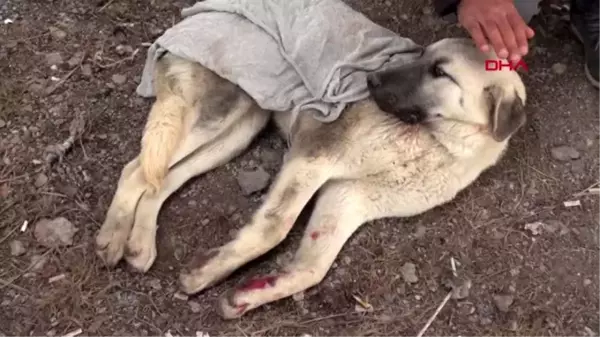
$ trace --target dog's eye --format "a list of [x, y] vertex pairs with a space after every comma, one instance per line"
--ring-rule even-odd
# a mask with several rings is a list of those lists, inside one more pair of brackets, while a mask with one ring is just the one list
[[443, 77], [447, 75], [442, 68], [438, 65], [434, 65], [431, 70], [432, 75], [436, 78]]

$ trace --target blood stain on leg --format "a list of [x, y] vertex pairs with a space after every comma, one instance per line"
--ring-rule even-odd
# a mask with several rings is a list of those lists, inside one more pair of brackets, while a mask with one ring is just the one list
[[315, 231], [311, 233], [310, 236], [312, 240], [317, 240], [319, 238], [320, 234], [320, 232], [316, 231]]
[[240, 315], [245, 312], [247, 308], [250, 305], [247, 303], [242, 303], [244, 304], [237, 305], [236, 308], [236, 312], [239, 316]]
[[263, 289], [270, 285], [270, 287], [274, 286], [278, 276], [264, 276], [266, 277], [262, 277], [251, 279], [244, 283], [239, 289], [239, 291], [250, 291], [259, 289]]

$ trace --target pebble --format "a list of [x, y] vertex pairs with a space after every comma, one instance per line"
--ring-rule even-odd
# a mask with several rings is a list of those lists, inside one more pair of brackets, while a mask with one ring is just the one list
[[268, 169], [274, 169], [278, 166], [281, 161], [281, 156], [278, 152], [278, 151], [271, 149], [264, 149], [264, 150], [260, 152], [260, 159], [263, 165]]
[[189, 304], [190, 310], [194, 313], [199, 313], [201, 311], [201, 307], [199, 303], [195, 301], [188, 301], [188, 306]]
[[58, 65], [62, 64], [64, 62], [62, 57], [60, 53], [56, 52], [52, 52], [54, 53], [50, 53], [46, 54], [46, 61], [49, 66]]
[[45, 185], [48, 181], [49, 180], [47, 176], [43, 173], [39, 173], [36, 177], [35, 181], [34, 182], [35, 187], [39, 188]]
[[567, 68], [565, 64], [559, 63], [554, 63], [551, 68], [553, 72], [559, 75], [564, 74]]
[[189, 297], [188, 295], [178, 292], [176, 293], [175, 293], [173, 297], [176, 299], [184, 301], [187, 301]]
[[31, 257], [30, 270], [33, 271], [38, 271], [42, 269], [48, 260], [47, 256], [41, 255], [34, 255]]
[[2, 119], [0, 119], [0, 128], [1, 128], [5, 127], [7, 123]]
[[584, 333], [586, 336], [590, 336], [590, 337], [594, 336], [598, 336], [599, 335], [592, 330], [592, 329], [587, 326], [585, 326], [584, 329]]
[[400, 269], [400, 271], [404, 280], [409, 283], [414, 283], [418, 282], [418, 277], [416, 274], [416, 266], [412, 263], [406, 262]]
[[148, 282], [148, 285], [155, 290], [162, 290], [162, 288], [161, 281], [158, 279], [153, 279]]
[[112, 75], [112, 81], [116, 84], [120, 85], [124, 84], [127, 80], [127, 78], [125, 75], [119, 74], [116, 74]]
[[305, 297], [305, 295], [304, 291], [299, 291], [301, 292], [294, 293], [292, 296], [293, 300], [296, 301], [303, 301]]
[[90, 65], [88, 64], [86, 64], [81, 67], [82, 74], [87, 77], [91, 77], [92, 75], [92, 69]]
[[579, 158], [580, 157], [580, 153], [574, 148], [570, 146], [556, 146], [558, 147], [553, 147], [551, 150], [551, 156], [555, 159], [559, 161], [566, 161], [575, 160]]
[[73, 224], [70, 221], [63, 217], [59, 217], [54, 219], [41, 219], [35, 224], [34, 235], [38, 243], [46, 247], [69, 246], [73, 244], [73, 237], [77, 230]]
[[67, 35], [68, 34], [64, 31], [56, 27], [50, 27], [49, 30], [52, 37], [58, 40], [60, 40], [64, 39]]
[[415, 238], [421, 238], [425, 236], [427, 229], [425, 226], [421, 225], [420, 225], [416, 228], [415, 235], [414, 233]]
[[10, 248], [10, 252], [11, 256], [19, 256], [23, 255], [26, 251], [24, 244], [20, 241], [16, 240], [14, 240], [9, 243]]
[[80, 64], [83, 59], [84, 55], [84, 53], [82, 52], [76, 52], [67, 62], [67, 63], [70, 67], [74, 67]]
[[583, 282], [584, 286], [588, 286], [592, 284], [592, 281], [589, 279], [585, 279]]
[[133, 49], [131, 46], [127, 45], [118, 45], [116, 48], [116, 52], [120, 55], [128, 55], [132, 54], [134, 50]]
[[512, 304], [515, 298], [511, 295], [494, 295], [493, 299], [496, 306], [501, 312], [508, 312], [509, 308]]
[[238, 173], [237, 177], [237, 181], [244, 195], [249, 195], [256, 192], [260, 191], [267, 187], [270, 179], [270, 175], [260, 166], [254, 170], [242, 170]]

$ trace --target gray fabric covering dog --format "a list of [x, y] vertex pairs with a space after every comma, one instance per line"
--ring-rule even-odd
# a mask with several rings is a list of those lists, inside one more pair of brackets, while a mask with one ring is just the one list
[[199, 63], [224, 78], [238, 85], [252, 97], [262, 109], [276, 111], [291, 111], [295, 114], [310, 109], [316, 109], [314, 117], [325, 122], [336, 120], [347, 104], [369, 97], [366, 82], [366, 72], [380, 70], [391, 64], [411, 61], [421, 53], [420, 46], [408, 38], [404, 38], [376, 24], [363, 15], [339, 0], [206, 0], [182, 11], [183, 20], [168, 30], [152, 44], [149, 50], [141, 82], [137, 89], [139, 96], [154, 97], [153, 78], [155, 62], [166, 51]]

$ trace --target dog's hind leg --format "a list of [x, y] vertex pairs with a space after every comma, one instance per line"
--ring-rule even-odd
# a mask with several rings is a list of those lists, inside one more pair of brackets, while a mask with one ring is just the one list
[[278, 274], [262, 276], [250, 279], [237, 288], [231, 289], [223, 294], [220, 300], [220, 313], [224, 318], [229, 319], [239, 317], [248, 311], [270, 302], [293, 295], [317, 284], [325, 277], [336, 257], [349, 237], [363, 224], [379, 213], [375, 205], [366, 193], [365, 187], [359, 181], [335, 181], [326, 184], [318, 196], [316, 205], [298, 250], [291, 264], [285, 267]]
[[[270, 114], [255, 105], [249, 110], [245, 111], [238, 121], [210, 142], [197, 149], [170, 168], [158, 193], [154, 194], [144, 194], [139, 201], [135, 216], [135, 222], [126, 247], [125, 258], [128, 263], [137, 270], [144, 272], [148, 270], [154, 262], [157, 253], [156, 244], [157, 218], [162, 205], [168, 197], [178, 189], [187, 181], [193, 177], [202, 174], [227, 162], [244, 150], [267, 123]], [[194, 138], [203, 137], [207, 131], [205, 126], [199, 125], [188, 136], [190, 142], [194, 142]]]
[[96, 237], [97, 253], [107, 265], [112, 266], [118, 263], [123, 255], [126, 241], [133, 225], [135, 208], [141, 196], [147, 188], [141, 169], [139, 157], [136, 158], [126, 164], [121, 173], [115, 194], [108, 209], [105, 221]]
[[[241, 89], [199, 65], [178, 58], [167, 53], [157, 64], [156, 82], [157, 100], [153, 105], [145, 127], [141, 154], [123, 169], [114, 197], [108, 210], [106, 218], [96, 238], [97, 253], [109, 266], [113, 266], [122, 258], [128, 238], [134, 225], [134, 219], [137, 205], [143, 194], [152, 194], [160, 191], [160, 184], [169, 167], [178, 162], [203, 145], [213, 140], [235, 123], [253, 106], [253, 102]], [[194, 135], [190, 136], [193, 129]]]

